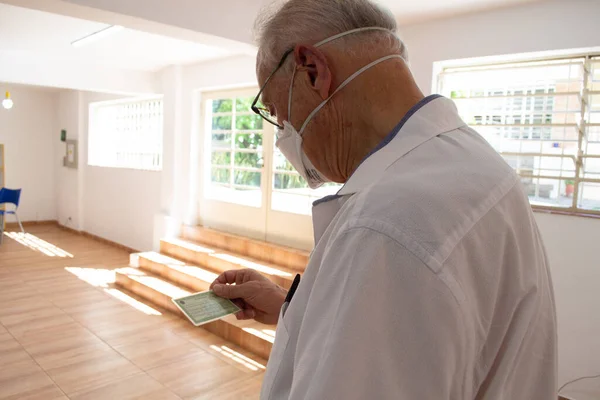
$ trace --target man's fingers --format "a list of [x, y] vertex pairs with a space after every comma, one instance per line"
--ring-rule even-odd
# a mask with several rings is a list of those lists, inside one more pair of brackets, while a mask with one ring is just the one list
[[245, 309], [245, 308], [249, 307], [243, 300], [239, 299], [232, 299], [231, 301], [237, 306], [241, 309]]
[[245, 309], [235, 314], [237, 319], [240, 320], [245, 320], [254, 319], [256, 316], [256, 311], [253, 309]]
[[255, 294], [255, 289], [254, 285], [248, 283], [239, 285], [225, 285], [220, 283], [216, 283], [212, 288], [214, 292], [217, 296], [229, 299], [245, 299]]
[[231, 284], [236, 283], [237, 279], [240, 279], [237, 277], [243, 274], [241, 274], [242, 270], [229, 270], [219, 275], [211, 285], [210, 287], [211, 291], [215, 285], [218, 284]]

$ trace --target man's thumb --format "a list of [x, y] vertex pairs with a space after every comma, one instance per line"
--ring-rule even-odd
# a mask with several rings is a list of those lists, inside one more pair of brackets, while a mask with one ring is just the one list
[[247, 291], [243, 284], [239, 285], [232, 285], [216, 284], [213, 288], [214, 293], [218, 296], [229, 299], [235, 299], [239, 298], [243, 299], [245, 294], [247, 294]]

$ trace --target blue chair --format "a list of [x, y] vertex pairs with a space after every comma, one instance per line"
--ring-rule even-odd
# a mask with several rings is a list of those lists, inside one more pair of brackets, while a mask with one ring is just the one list
[[10, 214], [14, 215], [19, 225], [22, 232], [25, 232], [16, 211], [17, 211], [20, 199], [21, 189], [14, 190], [5, 188], [1, 188], [0, 191], [0, 205], [5, 204], [14, 204], [14, 210], [0, 210], [0, 243], [2, 242], [4, 227], [4, 221], [5, 215]]

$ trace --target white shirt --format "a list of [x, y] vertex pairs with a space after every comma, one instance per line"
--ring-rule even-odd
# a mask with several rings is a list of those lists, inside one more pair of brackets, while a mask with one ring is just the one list
[[552, 285], [545, 252], [528, 200], [521, 188], [519, 178], [487, 142], [460, 119], [452, 101], [432, 95], [413, 108], [380, 148], [364, 161], [337, 195], [316, 203], [313, 212], [316, 247], [292, 301], [283, 306], [263, 385], [261, 399], [374, 399], [463, 400], [467, 399], [556, 400], [557, 358], [556, 317]]

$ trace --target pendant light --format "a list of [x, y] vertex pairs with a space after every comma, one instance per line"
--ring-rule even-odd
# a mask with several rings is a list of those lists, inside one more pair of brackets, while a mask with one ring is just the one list
[[8, 91], [6, 91], [5, 99], [2, 102], [2, 106], [6, 109], [11, 109], [13, 106], [13, 102], [11, 98], [10, 97], [10, 92]]

